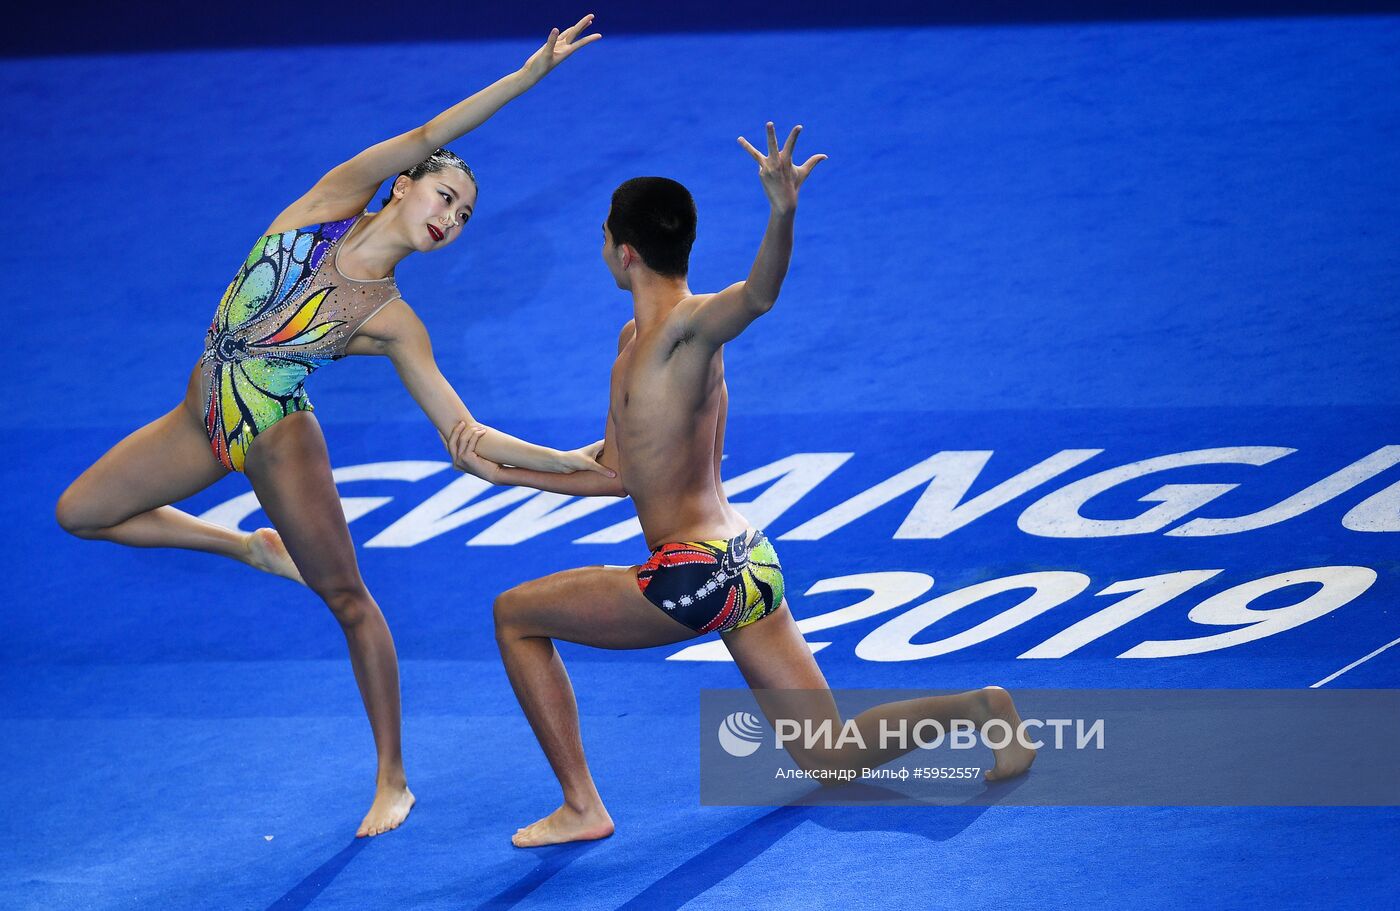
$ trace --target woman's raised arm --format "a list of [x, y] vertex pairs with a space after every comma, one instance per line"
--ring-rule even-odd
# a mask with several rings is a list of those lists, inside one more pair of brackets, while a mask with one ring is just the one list
[[597, 33], [579, 37], [594, 21], [590, 13], [568, 30], [553, 29], [545, 43], [516, 71], [507, 75], [436, 116], [426, 123], [368, 148], [331, 170], [309, 191], [278, 216], [275, 223], [305, 224], [347, 217], [363, 210], [384, 180], [418, 164], [435, 151], [480, 126], [506, 104], [532, 87], [576, 50], [603, 37]]

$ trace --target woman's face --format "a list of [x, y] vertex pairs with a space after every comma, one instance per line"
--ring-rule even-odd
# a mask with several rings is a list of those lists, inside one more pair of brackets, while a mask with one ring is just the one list
[[459, 168], [449, 167], [422, 176], [417, 181], [401, 175], [396, 181], [393, 190], [399, 223], [404, 226], [411, 244], [418, 252], [427, 252], [445, 247], [455, 240], [471, 215], [477, 198], [477, 189], [473, 181]]

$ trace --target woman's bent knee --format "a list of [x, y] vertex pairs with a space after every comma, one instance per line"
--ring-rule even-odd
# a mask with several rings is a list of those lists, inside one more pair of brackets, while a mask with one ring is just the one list
[[101, 524], [70, 487], [58, 500], [55, 509], [55, 517], [60, 527], [67, 532], [81, 538], [95, 538], [105, 526]]
[[342, 627], [356, 626], [379, 611], [363, 584], [348, 584], [313, 586], [314, 590], [324, 601]]

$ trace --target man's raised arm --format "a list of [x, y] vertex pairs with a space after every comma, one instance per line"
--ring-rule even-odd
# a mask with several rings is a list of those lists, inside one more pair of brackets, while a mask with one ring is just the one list
[[768, 156], [761, 154], [742, 136], [738, 141], [758, 163], [761, 182], [770, 204], [768, 225], [748, 279], [730, 286], [706, 299], [696, 307], [690, 322], [698, 337], [718, 346], [736, 337], [756, 318], [771, 309], [776, 300], [789, 265], [793, 242], [793, 228], [799, 189], [816, 164], [828, 157], [823, 154], [813, 155], [802, 166], [794, 166], [792, 156], [801, 125], [794, 127], [782, 148], [778, 147], [773, 123], [766, 124]]

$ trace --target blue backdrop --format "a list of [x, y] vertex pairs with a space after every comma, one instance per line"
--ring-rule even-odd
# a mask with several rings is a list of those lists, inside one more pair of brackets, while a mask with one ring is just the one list
[[[405, 262], [398, 282], [431, 331], [440, 364], [478, 416], [516, 434], [571, 447], [600, 435], [616, 333], [631, 311], [597, 258], [610, 190], [629, 176], [664, 173], [690, 186], [700, 211], [691, 287], [711, 290], [745, 275], [764, 223], [764, 197], [735, 136], [803, 122], [802, 148], [831, 155], [804, 189], [793, 268], [777, 308], [726, 350], [732, 405], [725, 475], [778, 541], [798, 618], [814, 618], [922, 573], [931, 583], [878, 614], [808, 635], [832, 684], [847, 686], [1395, 687], [1400, 648], [1343, 670], [1397, 637], [1396, 296], [1400, 289], [1400, 19], [1358, 17], [608, 36], [455, 147], [479, 173], [482, 194], [467, 235], [448, 252]], [[503, 587], [571, 565], [637, 562], [645, 548], [622, 529], [630, 506], [491, 497], [444, 469], [436, 436], [384, 362], [354, 358], [317, 374], [309, 386], [339, 470], [365, 575], [392, 624], [403, 665], [408, 771], [422, 802], [401, 832], [347, 847], [372, 775], [369, 736], [334, 623], [308, 592], [201, 555], [123, 549], [66, 538], [51, 519], [57, 494], [108, 446], [177, 402], [224, 284], [273, 215], [331, 166], [385, 135], [413, 126], [520, 63], [533, 41], [495, 41], [82, 56], [0, 61], [11, 387], [0, 437], [5, 526], [2, 774], [15, 783], [0, 879], [13, 907], [582, 907], [853, 906], [878, 893], [889, 907], [1365, 907], [1394, 895], [1394, 809], [701, 809], [696, 788], [697, 689], [740, 683], [728, 662], [567, 649], [596, 775], [620, 828], [608, 843], [526, 854], [507, 835], [553, 807], [553, 784], [495, 658], [489, 602]], [[1024, 602], [1030, 588], [990, 592], [892, 649], [875, 630], [932, 599], [1021, 574], [1068, 593], [1042, 613], [942, 655], [913, 655]], [[1119, 599], [1107, 587], [1195, 569], [1219, 573], [1056, 658], [1023, 656]], [[1243, 607], [1301, 621], [1255, 640], [1176, 657], [1119, 658], [1136, 647], [1252, 628]], [[188, 502], [190, 510], [259, 523], [238, 476]], [[1110, 470], [1200, 450], [1169, 467], [1075, 498], [1071, 485]], [[1223, 624], [1187, 613], [1218, 594], [1236, 618]], [[1024, 473], [1060, 453], [1059, 471], [1028, 481]]]

